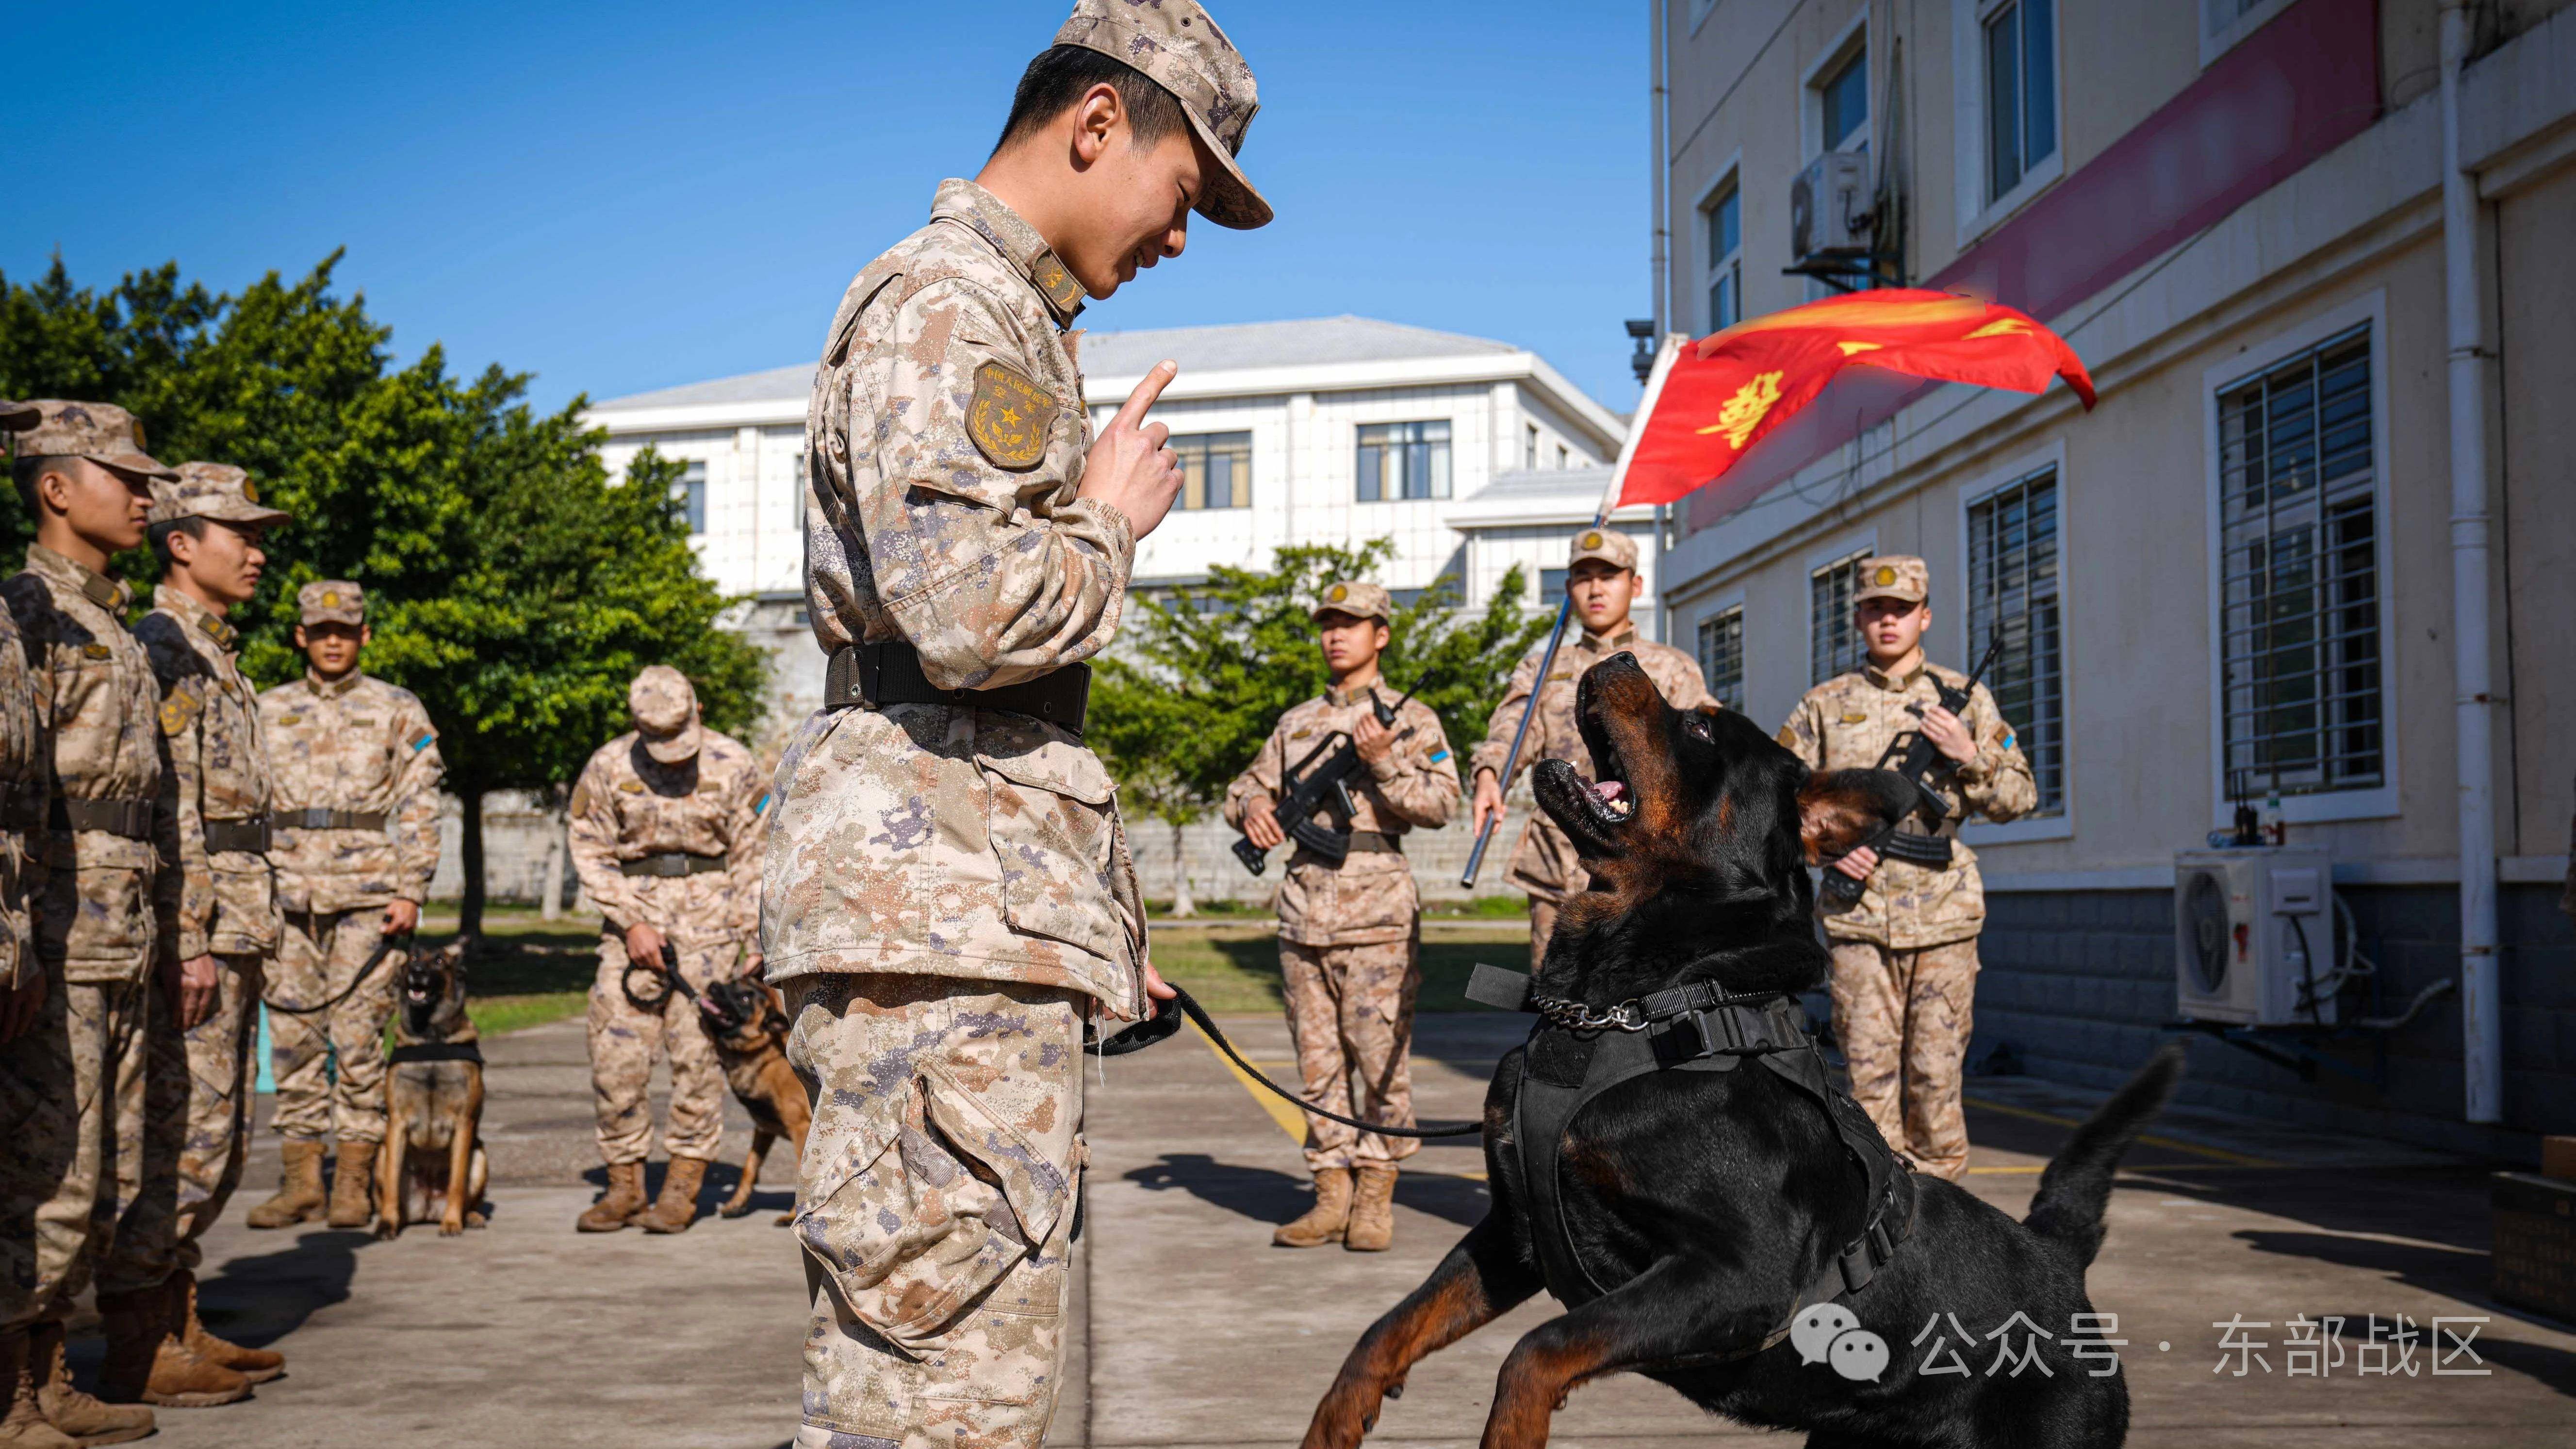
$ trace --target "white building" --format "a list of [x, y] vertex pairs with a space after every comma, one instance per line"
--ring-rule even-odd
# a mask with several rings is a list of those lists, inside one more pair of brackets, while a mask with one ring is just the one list
[[[1456, 579], [1469, 607], [1482, 607], [1514, 562], [1527, 568], [1532, 602], [1554, 602], [1570, 532], [1591, 518], [1625, 425], [1533, 353], [1502, 342], [1346, 316], [1270, 323], [1085, 334], [1078, 347], [1096, 423], [1104, 423], [1152, 364], [1172, 358], [1180, 370], [1152, 415], [1170, 427], [1191, 478], [1184, 499], [1140, 548], [1135, 577], [1144, 586], [1202, 581], [1216, 565], [1263, 567], [1281, 544], [1394, 540], [1396, 554], [1380, 582], [1402, 592]], [[602, 401], [587, 416], [611, 435], [604, 458], [618, 472], [646, 445], [687, 464], [688, 504], [703, 558], [720, 587], [757, 600], [745, 627], [778, 651], [772, 729], [801, 717], [819, 701], [823, 656], [811, 643], [802, 599], [801, 446], [812, 368], [810, 363]], [[1633, 509], [1618, 518], [1642, 530], [1649, 510]]]

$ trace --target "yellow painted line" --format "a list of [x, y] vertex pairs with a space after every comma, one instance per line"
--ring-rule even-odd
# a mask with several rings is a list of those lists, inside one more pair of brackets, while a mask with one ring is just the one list
[[2040, 1165], [2019, 1165], [1973, 1166], [1965, 1169], [1970, 1175], [2020, 1175], [2037, 1174], [2045, 1171], [2045, 1164]]
[[[2135, 1140], [2143, 1144], [2186, 1153], [2241, 1167], [2282, 1167], [2284, 1163], [2150, 1134], [2143, 1134]], [[1964, 1099], [1967, 1105], [2013, 1117], [2067, 1126], [2082, 1126], [2082, 1120], [1970, 1097]]]
[[1191, 1028], [1218, 1060], [1290, 1139], [1302, 1147], [1306, 1136], [1303, 1113], [1261, 1087], [1251, 1076], [1219, 1050], [1214, 1041], [1192, 1023]]

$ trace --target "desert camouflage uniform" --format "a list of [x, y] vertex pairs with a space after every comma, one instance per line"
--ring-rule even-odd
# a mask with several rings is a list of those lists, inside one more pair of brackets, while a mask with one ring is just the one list
[[[1837, 1035], [1848, 1063], [1852, 1092], [1889, 1141], [1927, 1171], [1954, 1180], [1966, 1170], [1968, 1146], [1961, 1095], [1962, 1066], [1972, 1027], [1972, 1007], [1984, 903], [1975, 854], [1964, 842], [1954, 842], [1952, 864], [1940, 871], [1883, 858], [1856, 901], [1820, 894], [1819, 912], [1834, 955], [1832, 982]], [[1935, 679], [1955, 689], [1967, 681], [1959, 672], [1927, 664], [1899, 680], [1871, 666], [1832, 679], [1808, 692], [1779, 734], [1779, 741], [1817, 770], [1876, 766], [1888, 743], [1921, 723], [1906, 707], [1938, 703]], [[1973, 813], [2000, 822], [2023, 815], [2036, 801], [2035, 777], [1989, 691], [1980, 683], [1961, 717], [1980, 745], [1976, 760], [1936, 771], [1935, 782], [1954, 819]], [[1924, 823], [1915, 816], [1903, 828], [1920, 832]]]
[[[355, 994], [327, 1012], [297, 1016], [275, 1008], [313, 1006], [346, 991], [382, 939], [381, 911], [395, 900], [425, 901], [439, 855], [439, 782], [444, 769], [427, 711], [412, 693], [354, 670], [332, 681], [308, 674], [260, 695], [261, 724], [270, 752], [277, 814], [322, 808], [385, 817], [383, 828], [277, 828], [271, 852], [285, 929], [268, 987], [276, 1131], [290, 1140], [382, 1143], [385, 1129], [383, 1036], [407, 953], [391, 950]], [[326, 1077], [326, 1058], [336, 1058], [336, 1080]], [[359, 622], [354, 602], [343, 622]]]
[[[1639, 638], [1633, 624], [1625, 624], [1605, 637], [1580, 629], [1560, 646], [1512, 780], [1500, 779], [1544, 653], [1543, 644], [1524, 657], [1509, 680], [1504, 697], [1489, 718], [1487, 736], [1471, 750], [1468, 777], [1491, 770], [1505, 793], [1541, 759], [1564, 759], [1590, 774], [1590, 755], [1575, 724], [1576, 681], [1592, 666], [1620, 652], [1631, 653], [1674, 709], [1692, 709], [1712, 702], [1697, 662], [1682, 649]], [[1544, 811], [1530, 811], [1509, 865], [1507, 882], [1529, 894], [1532, 925], [1531, 957], [1533, 970], [1542, 962], [1559, 903], [1580, 886], [1581, 870], [1571, 839]]]
[[[5, 1123], [9, 1150], [0, 1154], [0, 1329], [32, 1317], [25, 1295], [36, 1280], [36, 1210], [51, 1196], [71, 1143], [77, 1118], [69, 1062], [59, 1055], [63, 1033], [55, 1015], [62, 988], [48, 980], [44, 1018], [19, 1037], [0, 1045], [0, 1125]], [[13, 992], [46, 975], [31, 938], [27, 898], [33, 884], [28, 846], [44, 811], [43, 742], [36, 725], [34, 678], [12, 612], [0, 607], [0, 994]], [[0, 428], [12, 433], [33, 425], [39, 417], [33, 405], [0, 401]]]
[[202, 1257], [197, 1239], [218, 1219], [241, 1177], [246, 1152], [258, 1001], [266, 963], [276, 951], [280, 929], [271, 867], [264, 854], [244, 848], [210, 849], [204, 829], [209, 822], [239, 824], [266, 819], [271, 800], [268, 758], [260, 733], [257, 692], [236, 666], [237, 633], [226, 620], [186, 593], [165, 585], [155, 590], [155, 608], [137, 627], [163, 689], [160, 718], [169, 765], [163, 788], [174, 800], [182, 883], [175, 917], [162, 923], [163, 953], [181, 961], [212, 954], [219, 966], [217, 1003], [210, 1017], [185, 1034], [186, 1077], [189, 1083], [185, 1143], [179, 1162], [177, 1266], [194, 1269]]
[[[1391, 750], [1350, 791], [1358, 812], [1346, 821], [1332, 808], [1317, 817], [1334, 828], [1375, 834], [1386, 848], [1354, 848], [1339, 869], [1293, 847], [1276, 896], [1284, 993], [1305, 1096], [1332, 1111], [1373, 1122], [1412, 1126], [1408, 1048], [1418, 987], [1419, 895], [1400, 837], [1412, 829], [1445, 826], [1461, 795], [1456, 768], [1438, 715], [1417, 699], [1399, 709]], [[1376, 701], [1393, 706], [1400, 692], [1380, 685], [1346, 697], [1332, 690], [1285, 712], [1247, 770], [1228, 787], [1223, 818], [1237, 830], [1255, 800], [1275, 803], [1286, 788], [1285, 772], [1334, 731], [1355, 734]], [[1419, 1151], [1419, 1139], [1364, 1133], [1309, 1113], [1304, 1152], [1311, 1170], [1398, 1161]]]
[[36, 720], [49, 745], [49, 823], [56, 809], [126, 809], [121, 828], [48, 828], [37, 839], [41, 886], [33, 901], [33, 935], [52, 987], [43, 1023], [10, 1064], [29, 1073], [11, 1084], [7, 1096], [57, 1091], [78, 1108], [70, 1141], [55, 1139], [40, 1114], [0, 1155], [26, 1177], [12, 1184], [11, 1199], [40, 1184], [48, 1190], [35, 1208], [31, 1272], [11, 1280], [8, 1329], [56, 1313], [86, 1250], [99, 1291], [118, 1294], [156, 1287], [168, 1275], [174, 1238], [177, 1158], [184, 1131], [184, 1078], [166, 1070], [173, 1052], [153, 1053], [156, 1032], [177, 1043], [174, 1018], [151, 979], [157, 917], [176, 906], [176, 821], [162, 792], [157, 684], [146, 652], [122, 624], [131, 591], [59, 553], [34, 544], [24, 570], [1, 586], [32, 666]]
[[[756, 941], [763, 827], [769, 788], [748, 748], [722, 734], [700, 730], [694, 753], [668, 764], [647, 754], [648, 739], [630, 730], [593, 754], [570, 796], [570, 856], [583, 887], [603, 915], [598, 972], [588, 1000], [589, 1050], [602, 1158], [611, 1165], [646, 1159], [653, 1127], [647, 1089], [654, 1059], [667, 1054], [672, 1078], [664, 1145], [669, 1156], [712, 1159], [719, 1145], [725, 1084], [720, 1061], [692, 1006], [656, 976], [639, 969], [628, 991], [625, 929], [647, 923], [663, 932], [668, 956], [695, 989], [734, 975], [741, 950]], [[669, 855], [688, 855], [717, 868], [680, 876], [626, 875], [620, 865]]]

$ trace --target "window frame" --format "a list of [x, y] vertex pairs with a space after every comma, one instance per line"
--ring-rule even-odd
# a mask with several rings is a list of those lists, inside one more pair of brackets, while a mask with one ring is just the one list
[[[1869, 7], [1864, 5], [1819, 52], [1801, 75], [1801, 126], [1803, 159], [1811, 161], [1828, 150], [1854, 150], [1874, 154], [1875, 126], [1880, 102], [1869, 70], [1871, 43]], [[1845, 145], [1836, 145], [1825, 137], [1824, 105], [1826, 86], [1856, 59], [1859, 63], [1864, 117]]]
[[[2060, 813], [2047, 816], [2028, 815], [2010, 822], [1963, 821], [1960, 836], [1972, 847], [2071, 838], [2076, 833], [2078, 760], [2075, 721], [2076, 673], [2065, 666], [2074, 633], [2075, 599], [2068, 582], [2070, 519], [2066, 444], [2062, 438], [2045, 447], [2015, 457], [1960, 488], [1958, 504], [1959, 552], [1955, 635], [1960, 669], [1973, 667], [1972, 609], [1968, 594], [1972, 572], [1972, 516], [1976, 507], [1998, 494], [2046, 474], [2056, 480], [2060, 738], [2058, 742], [2063, 786]], [[1935, 585], [1934, 604], [1937, 611], [1941, 590]], [[2024, 728], [2023, 722], [2011, 722], [2017, 733]]]
[[2232, 824], [2233, 803], [2227, 796], [2225, 585], [2220, 397], [2225, 391], [2361, 325], [2367, 324], [2372, 418], [2371, 464], [2379, 654], [2381, 784], [2281, 797], [2283, 818], [2292, 825], [2395, 817], [2400, 814], [2403, 722], [2393, 684], [2401, 676], [2404, 639], [2397, 629], [2394, 610], [2393, 508], [2390, 468], [2391, 424], [2386, 290], [2378, 290], [2318, 314], [2203, 369], [2200, 404], [2204, 425], [2204, 487], [2209, 708], [2207, 765], [2211, 829]]
[[[1202, 454], [1212, 453], [1207, 441], [1219, 438], [1242, 440], [1242, 466], [1238, 485], [1241, 501], [1228, 503], [1222, 507], [1189, 506], [1187, 482], [1174, 501], [1171, 512], [1191, 514], [1226, 512], [1250, 509], [1253, 486], [1253, 458], [1256, 450], [1254, 429], [1246, 427], [1171, 434], [1166, 441], [1183, 460], [1186, 474], [1187, 450], [1182, 445], [1195, 443]], [[1202, 480], [1202, 499], [1205, 485]]]
[[[1748, 714], [1749, 674], [1745, 644], [1745, 603], [1743, 591], [1739, 588], [1714, 600], [1693, 618], [1690, 629], [1691, 654], [1701, 673], [1703, 688], [1730, 711]], [[1730, 616], [1735, 619], [1737, 662], [1737, 700], [1725, 700], [1708, 674], [1708, 660], [1703, 648], [1705, 630]]]
[[[1355, 469], [1351, 499], [1354, 506], [1454, 501], [1456, 494], [1457, 439], [1460, 429], [1454, 416], [1402, 417], [1390, 420], [1354, 422], [1351, 458]], [[1363, 437], [1369, 429], [1426, 428], [1437, 425], [1446, 431], [1442, 438], [1406, 438], [1393, 442], [1396, 447], [1436, 447], [1446, 454], [1446, 469], [1434, 469], [1434, 478], [1445, 472], [1442, 490], [1391, 498], [1382, 495], [1368, 499], [1360, 496], [1362, 451], [1368, 447], [1390, 447], [1388, 442], [1370, 443]], [[1408, 470], [1406, 481], [1409, 490], [1412, 478]]]
[[2199, 43], [2199, 65], [2205, 69], [2228, 51], [2284, 12], [2296, 0], [2258, 0], [2226, 24], [2213, 30], [2208, 24], [2207, 0], [2194, 0], [2195, 30]]
[[[1702, 262], [1696, 306], [1702, 310], [1709, 334], [1744, 318], [1743, 259], [1744, 252], [1743, 193], [1739, 153], [1729, 157], [1710, 186], [1703, 191], [1693, 213], [1697, 220], [1695, 243]], [[1719, 206], [1731, 200], [1736, 208], [1736, 247], [1723, 255], [1716, 254], [1714, 232]], [[1731, 284], [1736, 317], [1722, 324], [1710, 302], [1710, 294], [1723, 274]]]
[[2052, 104], [2056, 116], [2057, 144], [2048, 156], [2026, 167], [2017, 184], [1990, 199], [1984, 23], [1994, 12], [2017, 0], [1978, 0], [1953, 6], [1953, 55], [1970, 58], [1969, 63], [1954, 65], [1954, 188], [1958, 247], [1965, 249], [2065, 175], [2066, 139], [2064, 5], [2052, 0]]
[[[682, 519], [687, 536], [693, 539], [707, 538], [711, 535], [710, 518], [712, 510], [712, 460], [704, 458], [675, 458], [684, 465], [682, 475], [674, 484], [674, 497], [681, 505]], [[695, 486], [695, 519], [691, 521], [692, 485]]]
[[[1820, 621], [1816, 606], [1815, 580], [1817, 576], [1833, 568], [1850, 566], [1879, 552], [1875, 528], [1858, 535], [1845, 535], [1834, 544], [1811, 552], [1803, 563], [1802, 588], [1806, 618], [1805, 638], [1808, 646], [1809, 678], [1805, 688], [1810, 690], [1847, 671], [1839, 671], [1815, 678], [1817, 631]], [[1865, 643], [1852, 669], [1863, 667], [1867, 661]], [[1851, 625], [1857, 635], [1857, 624]]]

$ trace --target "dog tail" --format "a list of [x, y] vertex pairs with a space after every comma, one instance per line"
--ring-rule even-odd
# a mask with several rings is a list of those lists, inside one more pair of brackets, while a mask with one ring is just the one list
[[2138, 1073], [2081, 1126], [2045, 1170], [2025, 1225], [2038, 1235], [2071, 1253], [2079, 1266], [2090, 1265], [2106, 1233], [2103, 1218], [2118, 1161], [2151, 1119], [2161, 1110], [2177, 1084], [2184, 1068], [2184, 1046], [2178, 1040], [2161, 1048]]

